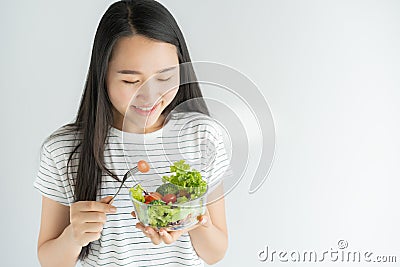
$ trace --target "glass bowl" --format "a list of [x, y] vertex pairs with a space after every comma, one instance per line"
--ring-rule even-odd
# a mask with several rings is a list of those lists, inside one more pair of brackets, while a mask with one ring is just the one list
[[[133, 198], [132, 193], [129, 194], [133, 204], [137, 219], [146, 226], [150, 226], [156, 230], [163, 228], [169, 231], [183, 230], [193, 226], [199, 222], [199, 216], [205, 214], [207, 196], [208, 186], [206, 192], [201, 196], [194, 199], [189, 199], [188, 201], [179, 203], [178, 202], [165, 204], [156, 203], [158, 204], [145, 203]], [[177, 187], [181, 190], [182, 189], [187, 190], [187, 188]]]

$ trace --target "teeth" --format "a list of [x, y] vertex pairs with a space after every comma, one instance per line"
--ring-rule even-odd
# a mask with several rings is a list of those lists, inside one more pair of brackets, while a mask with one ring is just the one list
[[158, 105], [158, 103], [153, 107], [142, 107], [134, 106], [134, 107], [144, 111], [150, 111]]
[[153, 108], [151, 107], [145, 108], [139, 107], [135, 107], [137, 108], [144, 111], [149, 111]]

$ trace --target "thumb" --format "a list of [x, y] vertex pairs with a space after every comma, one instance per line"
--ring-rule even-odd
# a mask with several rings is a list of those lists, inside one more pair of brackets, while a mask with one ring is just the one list
[[204, 214], [198, 216], [197, 218], [199, 221], [200, 225], [204, 226], [205, 227], [209, 227], [213, 224], [212, 223], [211, 219], [210, 214], [207, 207], [206, 206]]
[[113, 200], [114, 200], [112, 196], [107, 196], [101, 199], [100, 200], [101, 203], [112, 204]]
[[200, 224], [201, 225], [205, 227], [208, 227], [212, 225], [211, 221], [209, 216], [205, 215], [201, 215], [199, 217], [198, 215], [198, 219]]

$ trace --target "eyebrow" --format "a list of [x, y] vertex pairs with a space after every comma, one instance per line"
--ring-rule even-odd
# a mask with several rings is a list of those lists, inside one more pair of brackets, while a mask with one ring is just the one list
[[[131, 75], [143, 74], [139, 71], [133, 70], [120, 70], [118, 71], [117, 72], [117, 73], [126, 74], [133, 74]], [[157, 73], [164, 73], [177, 68], [175, 67], [177, 66], [172, 66], [174, 67], [170, 67], [163, 69], [162, 69], [156, 72]]]

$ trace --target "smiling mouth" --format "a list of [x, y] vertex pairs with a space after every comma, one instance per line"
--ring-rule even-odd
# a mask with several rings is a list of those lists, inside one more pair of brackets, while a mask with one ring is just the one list
[[131, 105], [131, 108], [135, 111], [141, 115], [149, 115], [153, 113], [154, 113], [155, 110], [160, 106], [161, 102], [158, 103], [152, 107], [143, 107]]

